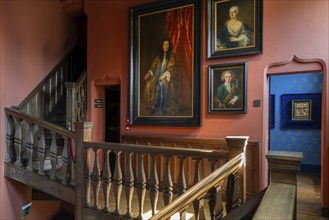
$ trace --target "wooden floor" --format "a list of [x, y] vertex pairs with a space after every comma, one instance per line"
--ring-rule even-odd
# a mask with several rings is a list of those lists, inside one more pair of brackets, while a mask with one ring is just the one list
[[297, 177], [297, 183], [298, 181], [297, 190], [297, 220], [327, 220], [328, 218], [321, 217], [320, 191], [320, 174], [314, 174], [300, 173]]

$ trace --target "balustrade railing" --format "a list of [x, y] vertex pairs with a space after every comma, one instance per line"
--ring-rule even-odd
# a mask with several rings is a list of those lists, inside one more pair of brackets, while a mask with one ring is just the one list
[[[153, 146], [98, 142], [91, 142], [91, 123], [77, 123], [75, 133], [32, 116], [13, 108], [5, 108], [6, 120], [6, 140], [5, 163], [14, 165], [10, 170], [17, 170], [21, 173], [13, 178], [19, 181], [24, 172], [43, 176], [39, 178], [35, 176], [26, 178], [21, 181], [39, 189], [43, 189], [51, 194], [75, 204], [75, 219], [84, 219], [86, 215], [98, 218], [123, 215], [129, 218], [146, 219], [146, 211], [151, 210], [150, 216], [157, 216], [158, 211], [164, 209], [171, 213], [166, 207], [171, 207], [177, 199], [186, 198], [187, 193], [189, 199], [180, 203], [178, 211], [176, 205], [174, 212], [179, 212], [180, 218], [184, 219], [189, 205], [194, 207], [194, 215], [203, 218], [206, 212], [204, 205], [207, 199], [208, 214], [213, 218], [218, 218], [224, 214], [224, 210], [228, 212], [243, 201], [243, 194], [239, 188], [237, 163], [243, 170], [244, 164], [244, 152], [248, 137], [227, 137], [227, 143], [233, 144], [225, 150], [216, 150]], [[206, 176], [200, 170], [200, 164], [207, 162], [211, 168], [211, 174]], [[186, 177], [186, 168], [192, 165], [193, 169], [188, 171], [188, 175], [192, 175], [194, 180], [192, 185], [187, 184]], [[111, 167], [109, 152], [115, 153], [115, 166]], [[227, 187], [223, 185], [223, 178], [229, 175]], [[221, 190], [226, 188], [226, 197], [222, 201], [222, 194]], [[223, 201], [227, 202], [227, 208], [217, 205]], [[178, 178], [171, 177], [178, 169]], [[6, 175], [10, 176], [12, 171], [5, 171]], [[63, 186], [55, 185], [49, 181], [53, 181]], [[64, 194], [70, 188], [69, 196]], [[47, 139], [46, 132], [52, 134]], [[232, 166], [225, 163], [230, 160]], [[21, 129], [24, 125], [29, 129]], [[76, 147], [69, 144], [76, 143]], [[236, 151], [240, 147], [240, 154]], [[159, 179], [159, 172], [163, 174]], [[246, 191], [244, 184], [242, 191]], [[172, 162], [178, 159], [178, 163]], [[218, 169], [224, 164], [224, 168]], [[229, 157], [234, 156], [233, 160]]]
[[[69, 146], [70, 140], [75, 139], [75, 134], [59, 126], [54, 125], [42, 120], [12, 108], [5, 108], [6, 120], [6, 139], [5, 162], [16, 165], [29, 171], [37, 173], [43, 176], [47, 176], [52, 180], [60, 181], [63, 185], [73, 185], [74, 177], [74, 168], [72, 160], [72, 154], [70, 144]], [[46, 131], [51, 134], [50, 138], [45, 136]], [[62, 145], [59, 144], [59, 138], [62, 139]], [[27, 129], [23, 129], [23, 127], [27, 127]]]
[[[131, 218], [145, 219], [145, 209], [151, 209], [151, 215], [155, 215], [158, 211], [189, 192], [189, 188], [186, 183], [185, 167], [189, 157], [193, 162], [195, 170], [188, 173], [194, 176], [194, 186], [204, 178], [200, 174], [200, 161], [207, 160], [211, 166], [213, 171], [229, 160], [230, 152], [211, 150], [139, 145], [102, 142], [78, 142], [84, 146], [77, 148], [77, 157], [84, 161], [82, 166], [75, 170], [85, 177], [81, 188], [83, 209], [76, 213], [76, 218], [84, 216], [93, 216], [93, 218], [104, 218], [110, 215], [114, 216], [121, 215]], [[217, 204], [219, 201], [221, 185], [223, 178], [232, 173], [232, 180], [228, 187], [231, 189], [227, 197], [230, 201], [227, 206], [226, 210], [230, 211], [234, 206], [242, 202], [242, 195], [239, 189], [237, 174], [240, 167], [244, 168], [244, 153], [234, 156], [233, 165], [226, 166], [224, 175], [223, 170], [219, 171], [215, 174], [211, 174], [211, 181], [210, 185], [203, 185], [206, 189], [201, 189], [202, 193], [196, 197], [193, 195], [194, 200], [188, 205], [194, 205], [196, 216], [204, 216], [204, 199], [207, 198], [209, 202], [209, 211], [213, 217], [223, 215], [223, 211]], [[171, 162], [174, 158], [178, 159], [179, 178], [174, 182], [172, 176], [172, 172], [177, 168]], [[244, 151], [248, 137], [240, 138], [241, 148], [240, 153]], [[187, 205], [184, 203], [184, 207], [179, 210], [180, 218], [185, 219]], [[115, 154], [115, 162], [114, 169], [111, 165], [109, 155], [111, 151]], [[163, 179], [159, 179], [158, 173], [163, 171]], [[77, 129], [77, 136], [83, 136], [80, 129]], [[138, 200], [133, 203], [134, 193]], [[162, 166], [164, 170], [158, 170]], [[208, 176], [206, 181], [210, 181]], [[203, 187], [199, 186], [198, 190]]]
[[[241, 204], [241, 200], [238, 199], [242, 197], [238, 188], [237, 175], [239, 169], [243, 167], [245, 157], [244, 153], [241, 153], [213, 172], [208, 176], [201, 180], [195, 182], [195, 185], [182, 195], [180, 196], [171, 203], [162, 209], [157, 213], [150, 218], [150, 220], [167, 219], [171, 217], [176, 213], [185, 213], [185, 211], [189, 206], [193, 205], [194, 211], [194, 219], [205, 219], [205, 216], [203, 206], [204, 201], [208, 195], [212, 196], [216, 196], [215, 204], [211, 210], [210, 208], [210, 219], [220, 219], [224, 215], [223, 210], [224, 210], [222, 197], [221, 194], [221, 187], [223, 183], [226, 178], [233, 179], [232, 185], [228, 179], [228, 187], [226, 188], [227, 198], [226, 202], [227, 204], [226, 209], [226, 213], [228, 213], [232, 210], [229, 207], [234, 203], [240, 202], [238, 203]], [[185, 216], [180, 215], [180, 219], [185, 219]], [[235, 190], [231, 190], [231, 188], [235, 188]]]
[[66, 124], [67, 129], [74, 131], [75, 131], [75, 126], [74, 126], [76, 122], [83, 122], [85, 117], [86, 107], [86, 99], [87, 77], [87, 73], [83, 72], [77, 81], [78, 82], [66, 82], [65, 85], [67, 91], [66, 94]]
[[86, 55], [84, 50], [80, 48], [75, 48], [57, 65], [54, 68], [39, 84], [23, 101], [17, 108], [23, 112], [41, 119], [47, 119], [47, 118], [57, 104], [61, 99], [65, 98], [66, 93], [65, 82], [75, 82], [78, 78], [86, 66]]

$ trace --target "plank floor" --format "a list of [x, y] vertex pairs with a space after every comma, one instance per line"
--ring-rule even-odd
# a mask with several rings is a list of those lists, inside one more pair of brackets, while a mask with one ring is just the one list
[[320, 192], [320, 174], [314, 174], [300, 173], [297, 177], [297, 214], [297, 220], [325, 220], [329, 219], [329, 218], [321, 217], [321, 213]]

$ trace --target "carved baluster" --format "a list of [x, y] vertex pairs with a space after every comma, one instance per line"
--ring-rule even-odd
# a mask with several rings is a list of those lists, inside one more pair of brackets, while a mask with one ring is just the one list
[[[223, 215], [223, 207], [222, 202], [218, 202], [221, 201], [222, 201], [221, 192], [221, 183], [218, 187], [214, 187], [209, 190], [208, 193], [209, 200], [208, 203], [211, 219], [220, 219]], [[211, 173], [214, 172], [217, 160], [213, 159], [211, 160], [209, 160], [211, 164]]]
[[127, 204], [127, 212], [125, 215], [125, 217], [132, 218], [131, 205], [133, 195], [134, 187], [134, 178], [132, 166], [132, 152], [126, 152], [126, 158], [125, 177], [125, 182], [124, 180], [126, 198]]
[[70, 176], [69, 174], [70, 185], [74, 186], [75, 184], [75, 169], [76, 151], [76, 144], [75, 139], [73, 139], [69, 137], [68, 139], [69, 151], [69, 160]]
[[239, 183], [239, 178], [238, 173], [235, 173], [228, 176], [227, 185], [226, 192], [227, 190], [227, 203], [226, 205], [227, 213], [231, 212], [232, 210], [233, 209], [241, 205], [242, 199], [241, 201], [242, 196]]
[[100, 176], [100, 170], [98, 154], [99, 154], [99, 149], [93, 149], [94, 153], [94, 162], [92, 175], [91, 180], [92, 178], [92, 184], [94, 195], [94, 203], [93, 208], [97, 210], [100, 208], [99, 203], [99, 191], [101, 183]]
[[15, 119], [16, 121], [16, 129], [14, 137], [14, 143], [16, 156], [16, 160], [14, 164], [20, 167], [22, 167], [22, 163], [21, 159], [22, 155], [22, 136], [21, 119]]
[[102, 174], [102, 185], [104, 196], [104, 206], [103, 211], [109, 213], [111, 210], [109, 206], [109, 200], [111, 185], [111, 174], [109, 156], [110, 150], [105, 150], [104, 160], [104, 164]]
[[62, 168], [64, 176], [63, 181], [62, 179], [62, 184], [67, 185], [68, 185], [69, 179], [68, 180], [69, 176], [68, 173], [70, 162], [70, 158], [68, 144], [68, 137], [64, 136], [62, 136], [64, 140], [64, 144], [62, 154], [62, 159], [63, 163]]
[[[178, 156], [180, 165], [179, 172], [178, 183], [177, 190], [178, 196], [183, 194], [186, 190], [187, 187], [186, 182], [185, 174], [184, 169], [184, 161], [186, 157], [184, 156]], [[179, 213], [180, 215], [180, 219], [186, 219], [186, 209], [184, 209]]]
[[14, 140], [13, 135], [13, 127], [14, 129], [13, 123], [12, 116], [8, 114], [6, 114], [6, 143], [5, 160], [6, 162], [13, 163], [15, 159], [15, 153], [13, 143]]
[[55, 177], [56, 172], [57, 160], [57, 149], [56, 136], [56, 132], [52, 131], [50, 131], [52, 135], [52, 140], [50, 148], [50, 160], [52, 169], [51, 172], [50, 179], [55, 180], [56, 180], [56, 175]]
[[[204, 206], [204, 196], [206, 195], [203, 195], [202, 198], [199, 198], [193, 202], [194, 211], [195, 215], [195, 219], [205, 219]], [[194, 182], [194, 184], [196, 184], [201, 180], [200, 175], [200, 162], [201, 158], [192, 158], [195, 162]]]
[[215, 200], [214, 210], [212, 214], [212, 219], [221, 219], [223, 216], [224, 215], [223, 210], [224, 210], [222, 196], [222, 191], [221, 187], [222, 183], [221, 181], [219, 184], [214, 187], [216, 195]]
[[139, 214], [137, 218], [138, 219], [143, 219], [144, 203], [145, 199], [146, 187], [146, 178], [145, 173], [143, 160], [144, 158], [144, 154], [139, 154], [138, 157], [138, 168], [137, 187], [137, 191], [139, 206]]
[[114, 173], [113, 178], [114, 187], [115, 203], [115, 211], [112, 213], [116, 215], [121, 215], [120, 204], [121, 195], [122, 187], [122, 176], [120, 154], [121, 156], [122, 151], [114, 151], [114, 152], [116, 155], [116, 160]]
[[81, 90], [77, 89], [77, 100], [76, 98], [77, 102], [77, 110], [76, 114], [77, 112], [77, 117], [76, 117], [79, 122], [81, 121], [81, 116], [80, 118], [81, 114], [81, 96], [80, 91]]
[[45, 149], [46, 145], [45, 141], [44, 128], [40, 127], [40, 136], [38, 144], [38, 149], [39, 165], [39, 169], [38, 174], [43, 175], [45, 175], [44, 169], [45, 155]]
[[186, 157], [184, 156], [178, 156], [178, 157], [180, 161], [179, 175], [178, 182], [178, 189], [177, 187], [178, 196], [184, 193], [185, 192], [187, 187], [186, 182], [184, 168], [184, 161]]
[[89, 206], [90, 208], [90, 197], [91, 179], [90, 162], [90, 152], [92, 149], [90, 148], [86, 150], [85, 162], [86, 166], [85, 181], [85, 198], [84, 207], [88, 208]]
[[84, 83], [82, 83], [80, 89], [81, 87], [81, 93], [80, 91], [81, 95], [81, 106], [80, 110], [81, 114], [81, 118], [84, 118], [85, 114], [84, 116], [84, 110], [85, 102], [84, 104], [85, 98]]
[[151, 167], [150, 186], [150, 190], [149, 195], [150, 193], [150, 199], [152, 210], [152, 215], [154, 215], [156, 211], [158, 201], [159, 187], [159, 181], [158, 176], [156, 163], [156, 159], [157, 155], [155, 154], [151, 154]]
[[170, 162], [171, 156], [169, 155], [164, 155], [165, 159], [165, 171], [163, 183], [163, 198], [165, 206], [171, 203], [173, 196], [173, 185], [171, 173], [170, 166]]
[[33, 165], [33, 170], [40, 170], [38, 169], [40, 168], [35, 166], [40, 166], [35, 163], [39, 163], [38, 152], [38, 146], [40, 135], [40, 131], [38, 125], [34, 125], [33, 128], [33, 136], [34, 140], [33, 149], [32, 161]]
[[32, 162], [33, 158], [34, 136], [33, 129], [33, 125], [32, 123], [28, 123], [29, 127], [27, 139], [26, 143], [26, 147], [28, 162], [26, 169], [30, 171], [33, 171], [33, 166]]
[[76, 104], [76, 95], [75, 97], [76, 92], [75, 83], [71, 82], [65, 82], [66, 90], [66, 116], [67, 128], [70, 130], [75, 131], [75, 123], [77, 122], [76, 115], [76, 109], [77, 111]]

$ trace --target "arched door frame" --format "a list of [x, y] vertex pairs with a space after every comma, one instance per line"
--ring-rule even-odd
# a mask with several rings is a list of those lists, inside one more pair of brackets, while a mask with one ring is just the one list
[[[321, 197], [322, 215], [328, 215], [329, 205], [329, 136], [328, 138], [329, 130], [329, 120], [328, 116], [329, 108], [329, 100], [328, 89], [329, 83], [328, 74], [325, 62], [320, 59], [301, 59], [294, 55], [289, 59], [284, 61], [271, 63], [264, 69], [264, 89], [263, 100], [268, 100], [269, 94], [269, 77], [274, 75], [285, 74], [291, 74], [311, 72], [320, 72], [323, 74], [322, 85], [322, 115], [321, 120], [322, 124], [321, 131]], [[263, 126], [263, 136], [264, 144], [268, 145], [267, 141], [269, 137], [269, 103], [264, 101]], [[265, 146], [263, 150], [264, 151], [262, 155], [264, 159], [267, 152], [268, 146]], [[267, 166], [264, 167], [267, 169]]]

